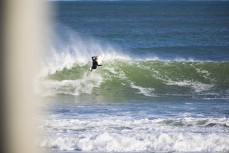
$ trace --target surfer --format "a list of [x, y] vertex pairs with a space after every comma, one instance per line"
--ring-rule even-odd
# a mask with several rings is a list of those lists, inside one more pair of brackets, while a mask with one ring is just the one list
[[93, 56], [92, 59], [92, 67], [90, 68], [91, 72], [92, 70], [97, 68], [97, 66], [103, 66], [99, 63], [101, 62], [101, 57], [99, 56]]

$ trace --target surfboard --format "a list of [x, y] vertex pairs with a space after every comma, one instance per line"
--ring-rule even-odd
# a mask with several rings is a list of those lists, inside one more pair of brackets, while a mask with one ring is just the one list
[[97, 60], [99, 66], [100, 64], [101, 66], [103, 58], [100, 54], [100, 56], [97, 56]]

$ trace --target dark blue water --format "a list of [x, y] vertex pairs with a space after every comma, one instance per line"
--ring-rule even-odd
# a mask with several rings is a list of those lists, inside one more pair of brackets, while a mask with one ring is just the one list
[[143, 2], [139, 1], [135, 2], [118, 2], [55, 2], [56, 10], [57, 14], [55, 14], [57, 24], [62, 24], [71, 28], [75, 31], [83, 35], [93, 36], [103, 41], [120, 46], [123, 50], [128, 51], [132, 54], [142, 57], [146, 56], [157, 56], [161, 58], [171, 59], [178, 58], [189, 58], [201, 60], [229, 61], [229, 2], [197, 2], [190, 1], [183, 2], [169, 1], [159, 2], [160, 1]]

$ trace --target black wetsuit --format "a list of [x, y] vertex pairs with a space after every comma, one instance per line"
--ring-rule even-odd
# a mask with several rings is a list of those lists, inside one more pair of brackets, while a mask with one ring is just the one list
[[92, 59], [92, 65], [91, 70], [94, 69], [98, 68], [97, 67], [97, 66], [101, 66], [103, 65], [99, 65], [96, 59], [96, 56], [93, 56]]
[[98, 65], [98, 62], [96, 61], [96, 57], [92, 57], [92, 69], [96, 69]]

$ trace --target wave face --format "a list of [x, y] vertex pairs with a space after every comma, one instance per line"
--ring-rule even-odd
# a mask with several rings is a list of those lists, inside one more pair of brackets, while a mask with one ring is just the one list
[[229, 62], [223, 62], [190, 61], [180, 60], [171, 61], [153, 60], [148, 60], [122, 59], [114, 58], [103, 62], [103, 66], [90, 73], [89, 71], [90, 63], [79, 64], [75, 63], [69, 68], [65, 67], [61, 70], [58, 70], [53, 73], [48, 75], [43, 83], [43, 86], [46, 90], [46, 94], [51, 95], [59, 95], [64, 94], [77, 96], [83, 98], [91, 98], [93, 99], [98, 97], [103, 100], [113, 101], [118, 100], [147, 99], [168, 97], [191, 98], [229, 99]]

